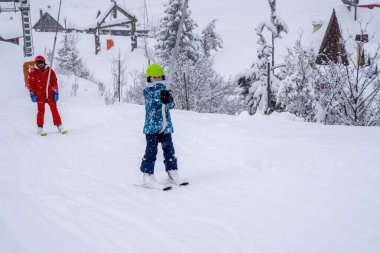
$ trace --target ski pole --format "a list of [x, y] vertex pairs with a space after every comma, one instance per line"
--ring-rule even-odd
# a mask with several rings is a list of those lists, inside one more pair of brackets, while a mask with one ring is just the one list
[[48, 87], [50, 82], [51, 74], [51, 69], [52, 71], [54, 57], [56, 44], [57, 38], [58, 28], [60, 16], [61, 6], [62, 0], [60, 0], [58, 15], [57, 23], [56, 28], [55, 36], [54, 41], [52, 55], [50, 61], [51, 67], [50, 65], [48, 76], [46, 87], [46, 99], [48, 99]]
[[176, 41], [172, 56], [170, 61], [168, 77], [167, 82], [167, 89], [170, 89], [170, 80], [174, 72], [174, 68], [176, 64], [176, 57], [178, 53], [179, 46], [181, 35], [182, 37], [184, 19], [185, 19], [187, 7], [188, 7], [188, 1], [190, 0], [185, 0], [184, 4], [182, 8], [182, 14], [178, 30], [176, 38]]
[[[168, 74], [166, 89], [169, 90], [170, 88], [170, 80], [174, 71], [174, 69], [176, 61], [176, 56], [178, 52], [179, 44], [183, 29], [183, 25], [189, 0], [185, 0], [184, 4], [182, 8], [182, 14], [177, 34], [176, 41], [172, 56], [170, 62]], [[163, 133], [165, 131], [167, 124], [165, 105], [166, 104], [162, 104], [162, 116], [163, 118], [162, 127], [159, 133]]]

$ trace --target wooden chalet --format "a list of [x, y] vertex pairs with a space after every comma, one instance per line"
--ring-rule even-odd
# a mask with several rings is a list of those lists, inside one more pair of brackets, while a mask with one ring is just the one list
[[47, 12], [43, 13], [42, 9], [41, 11], [40, 9], [40, 17], [39, 19], [33, 27], [34, 30], [38, 32], [55, 32], [58, 27], [58, 32], [62, 32], [65, 31], [65, 28], [61, 25]]
[[137, 37], [136, 26], [137, 20], [136, 16], [132, 14], [123, 8], [118, 5], [116, 1], [112, 1], [111, 5], [103, 13], [103, 14], [99, 12], [96, 20], [96, 24], [88, 29], [88, 32], [93, 33], [95, 37], [95, 54], [99, 53], [101, 47], [100, 44], [100, 40], [99, 36], [102, 34], [119, 35], [127, 36], [131, 36], [132, 46], [132, 50], [137, 47]]

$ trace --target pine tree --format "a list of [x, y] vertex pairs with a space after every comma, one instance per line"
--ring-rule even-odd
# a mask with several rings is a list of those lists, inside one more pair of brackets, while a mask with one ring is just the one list
[[61, 46], [57, 53], [59, 57], [56, 57], [58, 64], [58, 69], [60, 73], [65, 74], [72, 74], [84, 78], [88, 78], [90, 72], [85, 68], [79, 55], [79, 50], [77, 49], [77, 45], [79, 41], [78, 35], [71, 33], [66, 33], [64, 36], [62, 41], [60, 42]]
[[[180, 38], [178, 53], [174, 65], [174, 69], [170, 70], [171, 75], [170, 80], [170, 88], [173, 92], [177, 107], [176, 108], [201, 112], [215, 112], [228, 111], [222, 109], [231, 90], [227, 83], [223, 79], [215, 70], [213, 66], [214, 62], [210, 54], [212, 50], [218, 50], [223, 45], [220, 36], [215, 33], [215, 20], [213, 20], [203, 32], [202, 40], [194, 31], [197, 26], [190, 16], [191, 12], [187, 9], [184, 19], [184, 27], [182, 36]], [[166, 72], [169, 72], [170, 61], [174, 50], [177, 34], [182, 14], [183, 0], [170, 0], [165, 6], [165, 16], [161, 19], [161, 23], [157, 38], [156, 54], [159, 58], [159, 62], [164, 65]], [[206, 51], [202, 50], [202, 44], [207, 47]]]
[[[243, 97], [247, 104], [249, 113], [254, 114], [258, 109], [267, 115], [279, 107], [278, 103], [277, 94], [279, 88], [280, 82], [283, 78], [282, 71], [277, 70], [281, 65], [277, 66], [274, 61], [275, 45], [275, 40], [281, 37], [282, 32], [288, 32], [287, 25], [278, 16], [276, 12], [276, 0], [267, 0], [271, 8], [271, 18], [270, 22], [263, 22], [258, 25], [255, 30], [259, 38], [257, 42], [258, 46], [257, 51], [257, 58], [248, 74], [245, 78], [245, 80], [251, 80], [251, 83], [247, 93], [246, 88], [247, 84], [241, 76], [235, 80], [237, 80], [236, 86], [237, 84], [240, 88], [238, 90], [240, 96]], [[265, 28], [268, 31], [271, 37], [271, 43], [268, 43], [264, 33]]]
[[[173, 53], [182, 13], [183, 0], [170, 0], [165, 6], [165, 15], [161, 20], [157, 40], [157, 44], [155, 48], [159, 58], [167, 67], [168, 65]], [[191, 17], [191, 11], [187, 10], [185, 15], [184, 24], [184, 28], [180, 40], [178, 52], [180, 63], [191, 61], [189, 62], [195, 63], [200, 57], [200, 37], [193, 31], [198, 26]]]
[[314, 89], [314, 84], [316, 77], [316, 66], [315, 62], [316, 56], [313, 49], [304, 49], [301, 44], [301, 40], [300, 38], [292, 49], [288, 49], [288, 53], [285, 57], [285, 72], [286, 78], [281, 83], [278, 94], [278, 99], [283, 106], [285, 107], [284, 110], [304, 119], [307, 121], [316, 121], [316, 99]]
[[217, 51], [221, 48], [223, 48], [223, 41], [219, 34], [216, 33], [215, 28], [216, 19], [215, 19], [210, 22], [202, 32], [202, 34], [201, 45], [203, 50], [203, 54], [207, 57], [209, 57], [212, 51]]

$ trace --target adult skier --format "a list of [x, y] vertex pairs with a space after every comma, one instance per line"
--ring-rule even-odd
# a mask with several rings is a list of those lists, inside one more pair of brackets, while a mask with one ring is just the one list
[[[45, 105], [46, 102], [49, 106], [52, 114], [53, 120], [54, 125], [57, 126], [59, 132], [64, 134], [68, 132], [62, 128], [62, 123], [61, 118], [58, 111], [56, 102], [58, 101], [59, 97], [57, 80], [55, 72], [51, 68], [50, 78], [48, 86], [48, 90], [46, 87], [47, 85], [50, 67], [46, 63], [44, 56], [37, 56], [35, 59], [35, 66], [31, 71], [28, 76], [28, 85], [32, 102], [36, 102], [38, 110], [37, 117], [37, 125], [38, 129], [37, 133], [41, 135], [47, 135], [43, 132], [44, 121]], [[46, 92], [48, 92], [48, 97], [46, 93]]]

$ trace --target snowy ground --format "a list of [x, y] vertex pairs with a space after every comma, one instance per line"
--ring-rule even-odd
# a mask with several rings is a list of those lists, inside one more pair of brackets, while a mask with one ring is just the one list
[[[253, 117], [204, 114], [174, 110], [172, 114], [175, 131], [173, 137], [181, 174], [190, 179], [192, 185], [167, 192], [144, 189], [132, 185], [142, 182], [139, 167], [145, 146], [143, 131], [144, 107], [125, 103], [106, 107], [94, 84], [81, 80], [77, 98], [69, 96], [71, 81], [62, 75], [58, 77], [62, 87], [59, 109], [65, 126], [71, 133], [67, 135], [57, 135], [47, 108], [46, 123], [47, 137], [37, 136], [35, 124], [36, 105], [30, 102], [21, 74], [22, 58], [17, 47], [0, 42], [0, 50], [7, 61], [0, 70], [1, 81], [0, 109], [0, 253], [37, 253], [46, 252], [65, 253], [186, 252], [318, 253], [322, 252], [375, 253], [380, 247], [380, 128], [326, 126], [298, 121], [289, 115], [257, 116]], [[165, 179], [161, 151], [156, 166], [157, 178]]]

